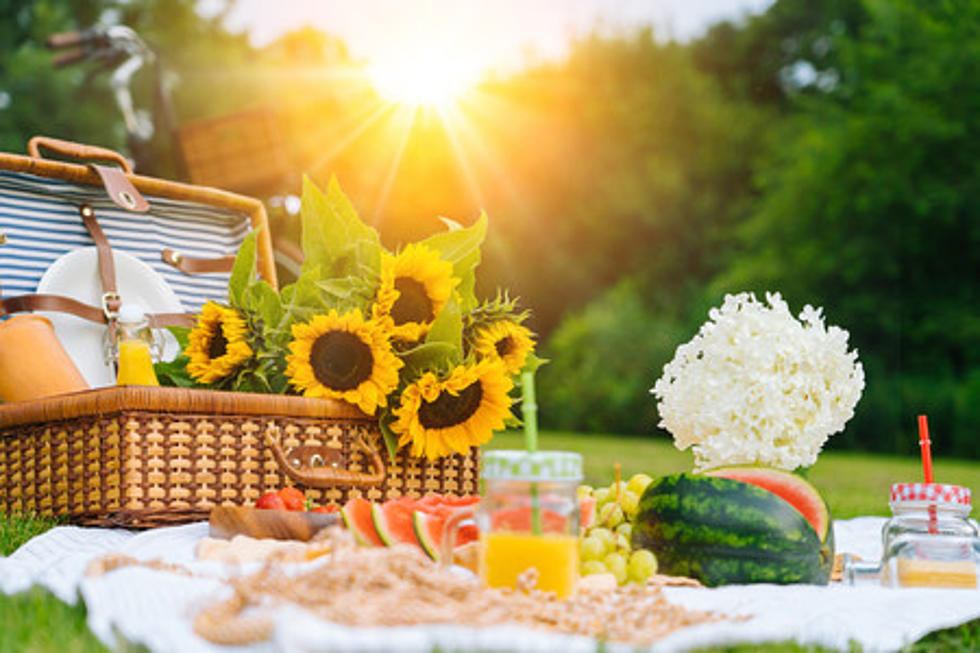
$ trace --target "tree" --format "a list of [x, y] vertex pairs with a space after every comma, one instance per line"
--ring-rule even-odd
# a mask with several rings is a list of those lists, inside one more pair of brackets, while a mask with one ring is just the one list
[[867, 369], [868, 387], [851, 429], [851, 443], [896, 451], [912, 450], [914, 414], [929, 412], [944, 436], [943, 453], [976, 456], [975, 436], [980, 423], [980, 316], [976, 313], [980, 256], [980, 3], [961, 1], [926, 3], [898, 0], [869, 3], [870, 20], [855, 37], [841, 40], [841, 82], [832, 92], [800, 98], [799, 115], [782, 130], [782, 141], [760, 173], [762, 198], [751, 218], [739, 229], [740, 255], [714, 285], [714, 293], [744, 288], [779, 289], [792, 301], [824, 305], [830, 321], [849, 329]]

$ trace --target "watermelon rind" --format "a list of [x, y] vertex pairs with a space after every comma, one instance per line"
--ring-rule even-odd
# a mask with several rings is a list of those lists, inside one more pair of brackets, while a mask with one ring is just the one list
[[363, 546], [383, 546], [384, 544], [377, 534], [371, 513], [371, 503], [364, 498], [352, 498], [341, 508], [341, 513], [345, 526], [354, 536], [357, 543]]
[[[412, 516], [413, 528], [418, 544], [427, 555], [434, 561], [438, 561], [440, 556], [441, 541], [445, 519], [419, 511], [415, 511]], [[434, 526], [438, 526], [437, 532], [432, 532], [435, 530]]]
[[831, 521], [828, 506], [814, 486], [801, 476], [793, 473], [768, 467], [752, 466], [731, 466], [709, 470], [704, 474], [750, 483], [774, 493], [785, 500], [802, 514], [813, 527], [822, 542], [826, 541], [830, 528]]
[[407, 497], [402, 497], [398, 499], [389, 500], [383, 504], [372, 503], [371, 509], [372, 520], [378, 536], [385, 545], [389, 547], [402, 543], [418, 545], [412, 526], [411, 515], [415, 507], [415, 501]]
[[750, 583], [796, 583], [827, 584], [829, 577], [825, 547], [806, 518], [788, 502], [768, 491], [751, 484], [725, 478], [702, 475], [676, 474], [652, 482], [641, 498], [638, 513], [632, 529], [632, 547], [650, 549], [657, 558], [660, 573], [692, 577], [709, 586]]

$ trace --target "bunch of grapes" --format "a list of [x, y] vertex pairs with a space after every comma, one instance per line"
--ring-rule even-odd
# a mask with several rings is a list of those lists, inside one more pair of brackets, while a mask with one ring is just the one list
[[580, 572], [583, 576], [594, 574], [609, 573], [614, 575], [619, 586], [631, 582], [642, 584], [657, 571], [657, 560], [651, 551], [643, 549], [632, 550], [631, 541], [632, 527], [639, 505], [639, 498], [652, 479], [644, 474], [636, 474], [626, 483], [613, 483], [610, 487], [594, 489], [588, 486], [580, 486], [578, 490], [580, 500], [591, 495], [596, 501], [596, 521], [579, 540]]

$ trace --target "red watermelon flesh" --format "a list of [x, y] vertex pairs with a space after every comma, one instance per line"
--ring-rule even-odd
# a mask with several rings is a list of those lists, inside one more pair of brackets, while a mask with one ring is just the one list
[[372, 518], [372, 503], [362, 498], [351, 498], [344, 506], [341, 511], [345, 525], [353, 534], [358, 543], [365, 546], [383, 546], [384, 544], [377, 534]]
[[[442, 544], [442, 540], [448, 515], [436, 514], [416, 510], [413, 514], [413, 527], [419, 546], [435, 561], [439, 560]], [[475, 524], [460, 524], [456, 535], [455, 546], [459, 547], [470, 543], [478, 539], [478, 531]]]
[[[495, 511], [491, 519], [493, 531], [506, 530], [520, 532], [527, 532], [531, 531], [532, 515], [530, 507], [520, 507]], [[542, 532], [549, 533], [564, 533], [567, 521], [564, 516], [557, 512], [541, 508], [541, 520]]]
[[386, 546], [393, 546], [399, 543], [418, 544], [412, 524], [412, 514], [416, 507], [416, 500], [408, 497], [402, 497], [380, 504], [371, 504], [371, 510], [372, 520], [378, 536]]
[[829, 531], [830, 517], [828, 507], [816, 489], [803, 478], [793, 473], [771, 468], [746, 466], [742, 467], [737, 466], [707, 471], [706, 475], [739, 481], [757, 486], [770, 492], [785, 500], [800, 512], [809, 522], [823, 543], [826, 539]]

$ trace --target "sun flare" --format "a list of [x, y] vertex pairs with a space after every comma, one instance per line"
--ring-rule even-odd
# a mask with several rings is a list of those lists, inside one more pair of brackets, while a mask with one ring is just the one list
[[440, 107], [445, 106], [461, 98], [472, 86], [475, 76], [459, 63], [445, 57], [427, 56], [406, 57], [402, 58], [394, 58], [372, 64], [367, 71], [369, 79], [380, 96], [389, 102], [414, 106]]

